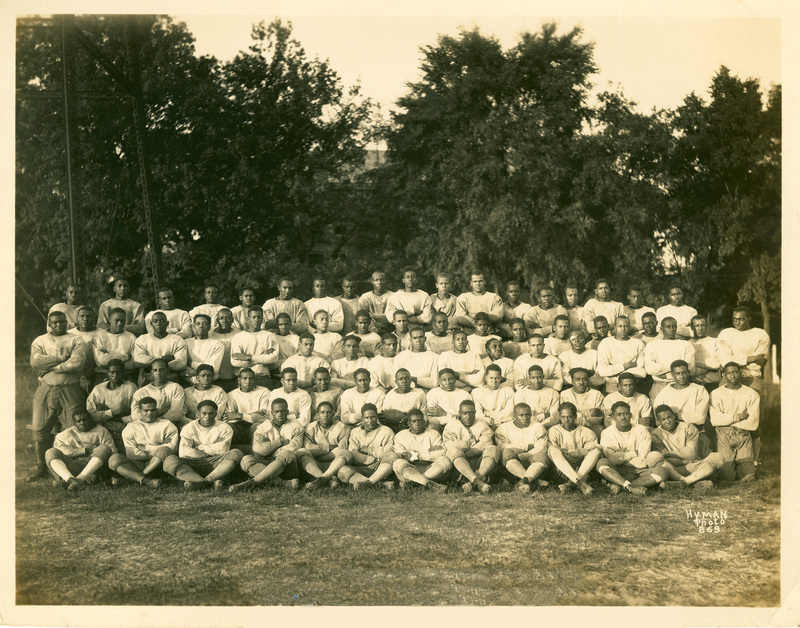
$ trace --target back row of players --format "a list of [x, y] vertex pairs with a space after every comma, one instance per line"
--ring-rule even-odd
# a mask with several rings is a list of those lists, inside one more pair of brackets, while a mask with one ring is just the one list
[[[257, 307], [252, 290], [242, 290], [241, 305], [229, 310], [214, 302], [217, 288], [206, 287], [206, 303], [189, 312], [176, 309], [170, 290], [159, 291], [159, 309], [148, 314], [127, 296], [127, 281], [115, 282], [116, 297], [100, 305], [98, 329], [93, 308], [80, 305], [80, 290], [70, 285], [66, 303], [54, 305], [49, 318], [50, 332], [34, 340], [30, 361], [39, 376], [32, 423], [38, 465], [33, 477], [45, 477], [47, 472], [77, 488], [107, 463], [119, 474], [148, 484], [161, 469], [184, 480], [188, 489], [216, 482], [239, 466], [253, 478], [232, 488], [297, 477], [298, 463], [315, 486], [329, 481], [384, 482], [393, 469], [399, 480], [433, 485], [455, 467], [466, 488], [485, 489], [498, 464], [525, 489], [551, 465], [563, 486], [589, 489], [583, 479], [595, 468], [613, 485], [635, 490], [671, 479], [690, 485], [718, 471], [725, 478], [752, 479], [758, 454], [759, 394], [770, 341], [763, 330], [751, 328], [747, 308], [735, 308], [732, 327], [709, 339], [704, 318], [684, 303], [680, 286], [669, 287], [670, 304], [655, 312], [641, 303], [641, 290], [631, 288], [628, 307], [610, 300], [610, 283], [597, 281], [595, 295], [581, 308], [569, 300], [578, 290], [567, 288], [567, 307], [554, 304], [553, 290], [542, 287], [536, 307], [518, 302], [519, 283], [509, 282], [507, 302], [486, 291], [482, 274], [471, 275], [472, 291], [457, 298], [447, 292], [449, 277], [438, 276], [436, 296], [415, 289], [416, 272], [405, 270], [403, 291], [387, 293], [383, 273], [372, 274], [373, 290], [356, 299], [353, 279], [344, 279], [342, 297], [325, 297], [325, 280], [314, 280], [315, 297], [304, 304], [291, 296], [292, 280], [281, 279], [279, 297]], [[347, 452], [373, 458], [371, 473], [351, 472]], [[574, 469], [571, 477], [553, 449], [565, 431], [573, 437], [562, 451]], [[105, 435], [103, 454], [94, 456], [76, 444]], [[456, 431], [466, 463], [445, 442], [449, 431]], [[393, 441], [374, 449], [369, 433], [379, 429]], [[422, 447], [417, 450], [389, 448], [401, 435]], [[70, 455], [59, 446], [66, 437], [80, 468], [69, 468]], [[175, 431], [172, 450], [166, 443], [170, 425]], [[320, 459], [308, 452], [328, 446]], [[341, 326], [344, 336], [329, 329], [333, 322]], [[59, 426], [68, 428], [49, 446]], [[71, 313], [76, 326], [67, 333]], [[375, 425], [368, 419], [374, 406]]]

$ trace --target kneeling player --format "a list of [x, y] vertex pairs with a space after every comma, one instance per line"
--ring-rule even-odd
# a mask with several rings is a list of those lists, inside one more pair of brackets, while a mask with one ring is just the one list
[[547, 468], [548, 463], [547, 452], [547, 432], [540, 422], [531, 422], [532, 414], [531, 407], [525, 403], [517, 403], [514, 408], [514, 419], [500, 425], [495, 432], [496, 441], [501, 451], [502, 464], [508, 473], [519, 479], [516, 485], [516, 489], [522, 492], [530, 492], [532, 483], [535, 487], [546, 487], [549, 483], [539, 478]]
[[592, 494], [593, 490], [587, 483], [585, 479], [594, 468], [602, 455], [602, 449], [593, 430], [577, 423], [577, 409], [575, 405], [569, 402], [564, 402], [558, 408], [560, 424], [550, 428], [548, 435], [549, 440], [548, 455], [560, 481], [559, 488], [563, 493], [573, 489], [577, 486], [584, 495]]
[[271, 419], [265, 421], [259, 425], [253, 436], [252, 454], [244, 456], [241, 460], [241, 468], [252, 478], [229, 487], [229, 493], [263, 486], [268, 482], [279, 478], [285, 480], [288, 487], [294, 489], [300, 487], [297, 475], [296, 452], [303, 446], [304, 428], [296, 419], [289, 419], [289, 407], [285, 399], [278, 397], [271, 402]]
[[493, 444], [493, 433], [488, 424], [480, 420], [476, 422], [476, 405], [470, 400], [463, 400], [459, 406], [459, 422], [451, 421], [444, 427], [443, 434], [446, 456], [451, 460], [454, 467], [467, 481], [462, 486], [463, 492], [471, 492], [475, 486], [483, 493], [489, 493], [490, 487], [487, 481], [499, 462], [500, 454], [498, 447]]
[[394, 449], [394, 432], [387, 426], [378, 424], [378, 409], [373, 403], [365, 403], [361, 409], [361, 420], [359, 425], [350, 431], [347, 447], [334, 450], [335, 459], [346, 462], [337, 475], [342, 481], [348, 483], [355, 489], [370, 488], [382, 482], [386, 488], [394, 488], [394, 481], [386, 479], [392, 474], [392, 465], [397, 458]]
[[164, 460], [163, 467], [165, 472], [183, 481], [186, 490], [197, 490], [209, 484], [216, 490], [220, 490], [224, 487], [223, 478], [235, 470], [242, 458], [242, 452], [237, 449], [231, 449], [233, 430], [226, 422], [216, 420], [218, 406], [213, 400], [202, 400], [197, 405], [197, 418], [183, 427], [180, 433], [180, 443], [177, 455], [170, 455]]
[[336, 487], [339, 483], [336, 474], [345, 465], [345, 460], [340, 457], [336, 457], [334, 451], [346, 447], [350, 428], [336, 418], [333, 405], [327, 401], [322, 401], [317, 408], [317, 419], [305, 427], [304, 443], [302, 448], [296, 452], [299, 465], [315, 479], [305, 485], [305, 489], [317, 489], [329, 484]]
[[395, 436], [394, 445], [398, 458], [393, 465], [393, 469], [402, 487], [413, 482], [440, 492], [446, 491], [447, 486], [436, 481], [444, 478], [452, 468], [452, 463], [446, 455], [442, 436], [434, 429], [427, 427], [427, 422], [422, 412], [416, 409], [411, 409], [408, 414], [409, 428], [400, 432]]
[[99, 481], [98, 474], [102, 472], [112, 454], [117, 453], [112, 438], [107, 429], [100, 425], [96, 425], [91, 415], [84, 410], [73, 414], [74, 425], [56, 435], [53, 447], [45, 451], [45, 460], [47, 467], [59, 486], [64, 486], [70, 491], [78, 490], [88, 483], [92, 484]]
[[603, 430], [600, 441], [604, 456], [597, 462], [597, 470], [609, 483], [609, 487], [612, 493], [616, 494], [620, 492], [620, 487], [636, 495], [645, 495], [647, 487], [656, 486], [669, 477], [669, 473], [663, 464], [664, 458], [660, 453], [651, 451], [651, 434], [643, 425], [632, 426], [630, 407], [626, 402], [618, 401], [612, 407], [612, 417], [614, 424]]
[[151, 476], [161, 470], [165, 459], [176, 452], [178, 445], [178, 432], [172, 421], [158, 417], [157, 401], [149, 396], [139, 400], [140, 420], [127, 424], [122, 432], [125, 454], [119, 453], [112, 455], [108, 463], [111, 470], [123, 477], [146, 486], [155, 487], [160, 486], [160, 480]]
[[664, 465], [669, 473], [670, 479], [678, 481], [681, 486], [694, 486], [698, 488], [709, 488], [713, 486], [712, 482], [706, 479], [722, 467], [725, 461], [721, 453], [700, 451], [700, 433], [697, 427], [691, 423], [679, 421], [676, 413], [667, 405], [658, 405], [655, 412], [659, 427], [652, 431], [652, 449], [663, 454], [665, 460]]

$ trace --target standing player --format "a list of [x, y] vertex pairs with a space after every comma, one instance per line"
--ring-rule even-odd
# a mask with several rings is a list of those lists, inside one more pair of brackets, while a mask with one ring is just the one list
[[523, 318], [530, 332], [535, 332], [545, 336], [555, 331], [554, 325], [556, 317], [562, 315], [568, 315], [567, 309], [560, 305], [555, 303], [554, 292], [549, 286], [542, 286], [537, 292], [538, 304], [530, 309]]
[[507, 299], [503, 304], [504, 313], [501, 327], [505, 333], [505, 337], [509, 337], [511, 333], [511, 323], [516, 319], [523, 319], [532, 306], [528, 303], [522, 302], [520, 299], [521, 286], [519, 281], [513, 280], [507, 283], [506, 288]]
[[386, 305], [388, 298], [394, 293], [386, 289], [385, 273], [382, 271], [374, 271], [371, 276], [372, 290], [363, 294], [359, 300], [359, 308], [367, 311], [371, 319], [370, 328], [380, 335], [387, 333], [391, 327], [389, 320], [386, 315]]
[[218, 303], [219, 297], [219, 290], [217, 285], [213, 284], [207, 284], [204, 289], [204, 303], [194, 308], [188, 312], [192, 321], [197, 314], [203, 314], [208, 315], [211, 321], [215, 320], [218, 313], [224, 306]]
[[292, 332], [299, 335], [308, 330], [309, 324], [309, 315], [304, 303], [298, 299], [292, 297], [294, 286], [294, 282], [288, 277], [282, 277], [279, 282], [278, 287], [279, 292], [278, 297], [267, 300], [262, 307], [265, 318], [265, 327], [271, 330], [276, 323], [278, 315], [285, 312], [290, 318]]
[[387, 300], [386, 309], [386, 317], [392, 317], [395, 311], [403, 311], [407, 313], [409, 322], [420, 325], [430, 323], [433, 314], [430, 295], [421, 290], [417, 289], [417, 272], [412, 268], [408, 267], [403, 270], [403, 280], [404, 288], [396, 292]]
[[355, 318], [356, 313], [359, 309], [359, 298], [356, 291], [356, 280], [351, 276], [345, 276], [342, 281], [342, 294], [335, 298], [341, 303], [344, 318], [343, 327], [341, 331], [342, 335], [346, 335], [356, 330]]
[[[326, 296], [327, 282], [323, 277], [318, 276], [314, 278], [312, 286], [314, 296], [305, 302], [305, 307], [310, 316], [315, 316], [316, 312], [322, 310], [328, 313], [329, 330], [332, 332], [338, 332], [342, 331], [344, 323], [344, 316], [341, 303], [335, 298]], [[310, 327], [315, 327], [315, 323], [313, 319], [309, 324]]]
[[129, 297], [130, 293], [130, 285], [127, 279], [119, 278], [114, 283], [114, 287], [115, 297], [105, 301], [101, 304], [98, 313], [98, 326], [104, 329], [108, 329], [109, 325], [109, 317], [112, 309], [121, 308], [126, 314], [126, 330], [137, 336], [145, 333], [144, 316], [145, 315], [143, 306]]
[[676, 284], [671, 284], [668, 289], [669, 304], [660, 307], [656, 312], [657, 318], [660, 324], [665, 317], [671, 317], [675, 319], [677, 323], [677, 337], [684, 340], [689, 340], [692, 336], [692, 332], [690, 324], [692, 317], [697, 316], [697, 311], [684, 303], [684, 298], [683, 291], [680, 285]]
[[167, 333], [179, 335], [184, 340], [192, 336], [192, 320], [187, 311], [175, 307], [175, 301], [173, 292], [168, 288], [163, 288], [158, 291], [157, 298], [158, 309], [148, 313], [145, 317], [145, 327], [148, 334], [153, 332], [151, 321], [153, 314], [157, 311], [164, 313], [167, 318]]
[[628, 296], [628, 304], [624, 308], [623, 314], [628, 317], [631, 329], [631, 333], [637, 333], [642, 331], [643, 327], [642, 322], [642, 318], [644, 314], [649, 313], [655, 314], [655, 310], [644, 304], [644, 293], [641, 287], [637, 285], [633, 285], [629, 287]]
[[760, 394], [764, 394], [764, 382], [762, 370], [766, 364], [770, 349], [770, 338], [763, 329], [751, 327], [751, 314], [749, 308], [741, 306], [733, 309], [732, 322], [733, 326], [722, 330], [718, 336], [721, 352], [721, 360], [724, 364], [729, 361], [736, 362], [742, 369], [742, 383], [754, 389]]
[[222, 343], [224, 351], [222, 360], [218, 374], [217, 384], [227, 392], [233, 390], [237, 385], [236, 373], [231, 361], [231, 341], [239, 331], [232, 328], [233, 320], [233, 316], [228, 308], [222, 308], [217, 312], [216, 325], [213, 330], [209, 335], [212, 338], [218, 340]]
[[78, 312], [83, 304], [83, 292], [79, 285], [70, 282], [65, 291], [65, 302], [57, 303], [52, 306], [48, 312], [48, 316], [54, 312], [63, 312], [67, 321], [67, 330], [77, 327], [78, 321]]
[[624, 315], [624, 309], [622, 303], [611, 300], [611, 282], [603, 277], [595, 281], [595, 297], [588, 300], [584, 306], [584, 321], [587, 331], [591, 334], [596, 334], [595, 323], [595, 318], [602, 315], [606, 321], [615, 321], [617, 317]]
[[503, 317], [503, 302], [497, 294], [485, 291], [485, 280], [482, 272], [472, 271], [470, 278], [471, 292], [462, 293], [457, 299], [457, 306], [456, 323], [469, 330], [476, 328], [476, 321], [475, 317], [478, 312], [486, 313], [491, 324], [496, 325], [501, 324]]
[[456, 322], [457, 308], [457, 299], [455, 295], [450, 292], [452, 280], [451, 275], [444, 273], [439, 273], [436, 277], [436, 285], [437, 291], [431, 295], [431, 305], [434, 313], [441, 312], [446, 316], [448, 323], [448, 330], [452, 331], [459, 328]]
[[247, 322], [249, 317], [249, 312], [256, 302], [255, 291], [248, 287], [244, 287], [239, 294], [240, 304], [230, 309], [234, 319], [233, 326], [240, 331], [248, 330]]

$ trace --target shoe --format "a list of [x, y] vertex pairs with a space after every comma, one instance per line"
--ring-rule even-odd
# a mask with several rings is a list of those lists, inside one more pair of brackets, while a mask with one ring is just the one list
[[561, 493], [562, 494], [566, 494], [572, 491], [575, 487], [575, 485], [570, 482], [566, 482], [568, 483], [558, 484], [558, 489]]
[[223, 490], [225, 486], [223, 481], [220, 479], [213, 481], [212, 486], [212, 487], [214, 491], [219, 491]]
[[156, 478], [151, 478], [145, 477], [141, 483], [141, 484], [150, 488], [159, 488], [162, 484], [161, 480]]
[[341, 482], [338, 478], [334, 477], [331, 477], [329, 481], [329, 487], [332, 489], [337, 489], [341, 487]]
[[611, 483], [607, 483], [607, 487], [610, 493], [614, 495], [618, 495], [621, 491], [621, 487], [619, 485]]
[[551, 483], [548, 481], [542, 479], [538, 479], [537, 478], [536, 483], [540, 489], [546, 489], [550, 487]]
[[326, 485], [326, 480], [320, 477], [315, 479], [304, 486], [304, 490], [314, 490], [322, 488]]
[[26, 478], [26, 482], [32, 482], [49, 477], [50, 475], [46, 466], [37, 466], [35, 470], [28, 476]]
[[400, 480], [398, 482], [398, 486], [399, 490], [408, 490], [412, 487], [410, 487], [410, 483], [408, 481]]
[[474, 480], [473, 484], [482, 494], [486, 494], [490, 492], [491, 486], [487, 482], [480, 480]]
[[87, 485], [94, 485], [100, 483], [100, 479], [96, 474], [92, 474], [88, 476], [84, 479], [84, 480]]
[[429, 481], [427, 485], [428, 490], [439, 493], [445, 493], [448, 489], [447, 485], [438, 483], [437, 482]]
[[205, 483], [204, 482], [192, 481], [188, 480], [184, 482], [184, 489], [190, 492], [197, 491], [202, 489]]
[[111, 480], [111, 486], [116, 487], [122, 486], [124, 483], [123, 478], [119, 477], [112, 477]]
[[595, 490], [587, 483], [583, 480], [579, 480], [577, 486], [583, 495], [591, 495]]
[[383, 488], [387, 490], [394, 490], [396, 489], [396, 485], [394, 481], [392, 480], [388, 480], [390, 481], [383, 481], [382, 484]]
[[67, 482], [67, 491], [73, 492], [79, 490], [84, 487], [85, 483], [84, 481], [74, 477], [71, 477]]
[[473, 491], [473, 485], [470, 481], [463, 483], [461, 486], [461, 490], [465, 493], [469, 493]]
[[353, 490], [370, 490], [376, 485], [368, 480], [364, 481], [358, 482], [352, 484]]
[[529, 493], [531, 490], [531, 488], [528, 480], [523, 478], [516, 483], [515, 487], [517, 491], [522, 492]]
[[291, 490], [298, 490], [300, 486], [300, 484], [299, 479], [295, 478], [295, 479], [288, 480], [284, 483], [285, 487]]
[[646, 487], [639, 486], [629, 485], [626, 490], [631, 493], [637, 495], [642, 496], [646, 495], [647, 491]]
[[702, 480], [698, 481], [691, 485], [692, 488], [702, 490], [706, 490], [713, 489], [714, 485], [713, 481], [709, 480]]
[[664, 481], [659, 484], [660, 488], [664, 490], [678, 490], [686, 488], [686, 484], [681, 481]]
[[249, 491], [256, 487], [256, 483], [251, 479], [232, 485], [228, 486], [228, 492], [233, 493], [245, 491]]

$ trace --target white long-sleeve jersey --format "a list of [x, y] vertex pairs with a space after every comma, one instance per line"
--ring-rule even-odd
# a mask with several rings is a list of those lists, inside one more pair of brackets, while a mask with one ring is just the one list
[[342, 422], [351, 426], [360, 424], [361, 420], [361, 408], [367, 403], [371, 403], [376, 406], [378, 414], [383, 413], [385, 394], [380, 388], [371, 388], [365, 393], [361, 393], [355, 388], [350, 388], [343, 392], [340, 399], [340, 412]]
[[424, 390], [417, 388], [412, 388], [406, 393], [400, 394], [396, 388], [387, 392], [384, 399], [383, 404], [384, 411], [389, 410], [395, 410], [400, 412], [407, 413], [413, 409], [418, 409], [424, 413], [427, 411], [427, 397]]
[[164, 446], [168, 447], [173, 454], [177, 452], [178, 448], [179, 433], [174, 424], [168, 420], [159, 418], [150, 423], [139, 420], [127, 424], [121, 433], [126, 455], [130, 458], [137, 460], [144, 460], [150, 458], [158, 448]]
[[579, 425], [589, 426], [588, 418], [593, 410], [599, 410], [602, 414], [603, 396], [599, 391], [590, 388], [585, 393], [578, 393], [574, 387], [561, 392], [560, 397], [560, 403], [570, 402], [575, 405], [578, 412], [577, 417]]
[[556, 357], [551, 355], [546, 355], [542, 358], [534, 358], [530, 353], [522, 355], [514, 361], [514, 382], [515, 389], [518, 389], [518, 381], [528, 379], [528, 371], [534, 364], [538, 365], [543, 369], [545, 386], [551, 387], [558, 391], [563, 387], [562, 364], [560, 360]]
[[456, 316], [466, 316], [473, 317], [480, 312], [484, 312], [489, 316], [492, 321], [502, 322], [504, 312], [502, 299], [495, 293], [487, 292], [477, 295], [472, 292], [465, 292], [458, 296], [456, 301], [457, 307]]
[[388, 320], [392, 320], [395, 311], [401, 310], [406, 312], [411, 320], [412, 317], [417, 317], [419, 322], [425, 324], [430, 322], [433, 314], [431, 298], [427, 293], [421, 290], [417, 290], [410, 292], [403, 290], [399, 290], [386, 300], [386, 315]]
[[375, 429], [368, 432], [364, 430], [361, 426], [353, 428], [350, 432], [348, 439], [348, 450], [360, 452], [360, 453], [378, 458], [386, 453], [394, 451], [394, 432], [387, 426], [378, 425]]
[[386, 311], [386, 305], [388, 300], [394, 293], [390, 291], [386, 291], [382, 294], [378, 295], [372, 290], [361, 295], [359, 302], [359, 309], [363, 309], [367, 311], [372, 315], [385, 315]]
[[[749, 431], [753, 431], [758, 428], [760, 419], [760, 399], [758, 393], [748, 386], [742, 385], [737, 389], [732, 389], [728, 387], [721, 387], [712, 391], [710, 398], [710, 418], [712, 425], [717, 427], [730, 426]], [[749, 416], [743, 421], [739, 420], [738, 415], [743, 412], [747, 412]]]
[[[430, 462], [444, 454], [443, 443], [442, 436], [434, 429], [429, 428], [420, 434], [413, 434], [409, 429], [403, 430], [397, 433], [394, 438], [394, 444], [395, 452], [399, 454], [406, 452], [415, 452], [419, 455], [419, 460], [425, 462]], [[442, 449], [432, 449], [435, 447], [441, 447]]]
[[78, 382], [84, 367], [86, 359], [86, 345], [80, 337], [69, 333], [59, 336], [48, 333], [36, 338], [31, 345], [30, 364], [33, 369], [43, 368], [50, 358], [65, 359], [61, 363], [51, 368], [49, 372], [42, 376], [38, 377], [38, 381], [53, 385], [60, 385]]
[[289, 411], [289, 419], [298, 421], [304, 427], [310, 423], [311, 419], [311, 398], [308, 392], [299, 388], [290, 393], [286, 392], [282, 387], [270, 391], [269, 401], [270, 417], [272, 416], [272, 404], [275, 399], [284, 399], [287, 403]]
[[[94, 387], [87, 398], [86, 408], [97, 423], [103, 423], [114, 418], [114, 412], [117, 412], [120, 418], [131, 415], [132, 402], [137, 389], [136, 385], [128, 381], [124, 381], [113, 391], [108, 386], [109, 382], [104, 382]], [[99, 404], [108, 406], [107, 410], [98, 409]]]
[[180, 432], [179, 457], [193, 459], [200, 459], [210, 456], [225, 454], [230, 450], [233, 437], [233, 429], [225, 423], [217, 420], [212, 426], [206, 428], [200, 425], [199, 420], [194, 420], [183, 427]]
[[751, 328], [745, 331], [739, 331], [732, 327], [724, 329], [719, 333], [718, 338], [720, 345], [721, 360], [722, 366], [732, 360], [742, 367], [745, 374], [754, 377], [762, 377], [762, 368], [756, 363], [747, 364], [747, 357], [754, 355], [762, 355], [769, 356], [770, 340], [766, 332], [760, 328]]
[[445, 391], [439, 386], [428, 391], [426, 398], [428, 409], [438, 405], [447, 415], [438, 417], [439, 421], [443, 424], [459, 420], [459, 405], [463, 401], [472, 399], [471, 395], [463, 389], [455, 389], [452, 391]]
[[399, 369], [404, 368], [409, 371], [412, 377], [416, 379], [417, 386], [430, 390], [438, 385], [438, 360], [439, 356], [431, 351], [417, 352], [410, 350], [406, 350], [399, 353], [394, 359], [393, 368], [395, 374]]
[[591, 334], [595, 334], [594, 319], [599, 316], [604, 316], [609, 323], [609, 327], [613, 329], [617, 317], [624, 315], [624, 307], [622, 303], [614, 301], [600, 301], [594, 298], [590, 298], [584, 306], [583, 318], [586, 329]]
[[146, 333], [153, 334], [152, 319], [153, 315], [158, 312], [163, 313], [167, 318], [167, 333], [177, 335], [184, 339], [190, 338], [193, 332], [192, 327], [192, 321], [187, 311], [175, 308], [170, 310], [162, 309], [153, 310], [146, 315], [144, 320]]
[[444, 428], [442, 433], [442, 437], [445, 444], [454, 442], [458, 442], [466, 446], [465, 449], [474, 449], [484, 452], [488, 447], [493, 445], [493, 432], [487, 423], [481, 420], [477, 420], [468, 428], [460, 421], [449, 422]]
[[306, 301], [305, 305], [310, 321], [313, 322], [314, 315], [321, 310], [327, 312], [329, 316], [329, 331], [334, 332], [341, 332], [344, 324], [344, 315], [341, 303], [333, 297], [324, 297], [322, 298], [312, 298]]
[[[264, 456], [274, 455], [275, 452], [284, 449], [295, 452], [302, 448], [305, 437], [305, 428], [296, 420], [289, 419], [280, 426], [270, 420], [265, 421], [258, 426], [253, 435], [253, 451], [258, 454]], [[282, 440], [288, 440], [287, 444], [282, 444]]]
[[145, 333], [145, 325], [144, 320], [145, 314], [143, 305], [131, 299], [125, 299], [121, 300], [113, 298], [102, 303], [99, 307], [98, 311], [97, 326], [103, 329], [108, 329], [110, 325], [110, 321], [109, 316], [112, 309], [119, 308], [123, 309], [126, 313], [126, 330], [137, 335]]
[[305, 429], [303, 448], [310, 452], [315, 457], [323, 456], [330, 453], [336, 447], [346, 448], [350, 431], [350, 427], [344, 424], [340, 421], [334, 421], [329, 427], [325, 427], [318, 421], [312, 421]]
[[154, 361], [166, 355], [173, 355], [174, 359], [167, 363], [168, 370], [174, 373], [180, 373], [186, 368], [188, 361], [188, 352], [185, 340], [174, 334], [168, 334], [163, 338], [158, 338], [153, 334], [148, 333], [138, 337], [134, 343], [133, 352], [133, 359], [135, 363], [148, 366]]
[[611, 407], [618, 401], [622, 401], [626, 403], [630, 406], [631, 416], [631, 423], [634, 425], [643, 425], [645, 421], [650, 419], [652, 415], [652, 405], [648, 396], [641, 393], [635, 392], [632, 397], [626, 397], [619, 390], [606, 396], [603, 401], [603, 410], [606, 418], [605, 420], [607, 425], [613, 424]]
[[225, 352], [225, 347], [221, 341], [211, 338], [202, 339], [196, 338], [190, 338], [185, 341], [187, 348], [189, 359], [189, 365], [195, 369], [202, 364], [208, 364], [214, 368], [213, 380], [218, 380]]
[[313, 373], [318, 368], [322, 367], [329, 370], [331, 366], [329, 362], [320, 356], [314, 355], [308, 357], [298, 354], [294, 354], [286, 359], [281, 366], [281, 370], [292, 367], [297, 371], [298, 377], [298, 382], [303, 382], [307, 381], [313, 383], [314, 377]]
[[646, 372], [651, 375], [654, 381], [661, 382], [672, 382], [672, 375], [669, 368], [673, 361], [682, 360], [687, 362], [690, 374], [694, 370], [695, 360], [695, 353], [694, 348], [688, 341], [679, 339], [669, 340], [661, 338], [654, 340], [646, 345], [644, 354]]
[[[255, 386], [251, 391], [245, 392], [238, 388], [233, 390], [228, 393], [227, 411], [242, 414], [244, 420], [250, 423], [259, 423], [269, 416], [270, 404], [269, 406], [270, 391], [267, 387]], [[263, 416], [251, 416], [255, 413], [262, 413], [266, 414]]]
[[292, 324], [291, 329], [295, 334], [299, 334], [305, 331], [309, 328], [309, 314], [304, 303], [298, 299], [294, 298], [287, 300], [283, 300], [276, 297], [268, 300], [263, 304], [262, 308], [264, 312], [265, 322], [275, 320], [279, 314], [284, 313], [289, 314]]
[[609, 454], [620, 453], [635, 453], [636, 457], [644, 458], [650, 453], [652, 440], [649, 430], [645, 427], [641, 425], [632, 425], [630, 430], [626, 432], [621, 432], [614, 424], [604, 429], [601, 434], [600, 443], [603, 449], [604, 456], [608, 458]]
[[137, 390], [134, 394], [131, 404], [131, 415], [134, 420], [141, 420], [142, 416], [140, 408], [140, 400], [145, 397], [151, 397], [156, 400], [158, 411], [168, 407], [168, 411], [162, 415], [162, 418], [172, 421], [173, 423], [178, 422], [184, 417], [184, 412], [185, 394], [183, 388], [175, 382], [167, 382], [163, 386], [159, 387], [151, 383]]
[[87, 446], [93, 448], [101, 445], [105, 445], [111, 448], [112, 452], [116, 453], [117, 451], [112, 438], [107, 429], [101, 425], [95, 425], [93, 428], [85, 432], [81, 432], [75, 425], [62, 431], [55, 436], [53, 447], [68, 457], [77, 457], [89, 455], [86, 451]]
[[223, 389], [213, 384], [209, 389], [202, 391], [193, 386], [184, 388], [184, 415], [192, 419], [196, 418], [197, 406], [201, 401], [210, 400], [215, 402], [218, 406], [217, 413], [217, 418], [221, 420], [228, 408], [228, 396]]
[[370, 373], [372, 385], [379, 385], [387, 388], [391, 388], [395, 386], [394, 375], [395, 375], [394, 362], [394, 358], [379, 356], [374, 356], [368, 363], [367, 367]]
[[125, 331], [119, 334], [114, 334], [103, 329], [103, 332], [97, 335], [94, 339], [92, 349], [96, 366], [99, 372], [103, 372], [107, 371], [107, 363], [112, 359], [118, 359], [123, 361], [125, 372], [132, 372], [135, 368], [133, 358], [133, 354], [136, 337], [132, 333]]
[[557, 356], [562, 364], [562, 376], [565, 383], [571, 385], [573, 380], [569, 372], [574, 368], [582, 367], [593, 372], [598, 372], [598, 354], [597, 350], [589, 349], [585, 349], [580, 355], [570, 348], [570, 349], [561, 353]]
[[558, 420], [558, 408], [560, 401], [560, 395], [555, 389], [545, 386], [539, 390], [535, 390], [531, 388], [523, 388], [514, 394], [514, 404], [525, 403], [531, 407], [532, 415], [532, 421], [537, 422], [546, 422], [551, 419]]
[[453, 349], [439, 354], [437, 369], [449, 368], [458, 373], [473, 373], [466, 377], [466, 382], [471, 386], [476, 387], [482, 384], [485, 372], [483, 362], [480, 356], [477, 352], [467, 351], [463, 353], [456, 353]]
[[636, 309], [631, 308], [628, 304], [624, 308], [623, 314], [629, 319], [632, 331], [639, 332], [643, 330], [642, 319], [643, 315], [647, 313], [656, 313], [652, 307], [646, 306], [642, 306]]
[[685, 304], [679, 307], [668, 304], [657, 309], [656, 314], [659, 326], [664, 318], [671, 317], [675, 319], [677, 323], [677, 334], [681, 336], [692, 337], [693, 335], [690, 323], [692, 318], [697, 315], [697, 310]]
[[[645, 367], [645, 345], [640, 339], [632, 338], [622, 341], [613, 337], [607, 337], [600, 342], [597, 351], [598, 355], [597, 370], [599, 374], [606, 378], [607, 382], [616, 382], [618, 375], [625, 371], [639, 378], [644, 378], [647, 374]], [[634, 361], [636, 365], [628, 369], [624, 369], [623, 364]]]
[[48, 316], [54, 312], [60, 312], [64, 314], [67, 320], [67, 330], [69, 330], [78, 327], [78, 311], [84, 305], [69, 305], [64, 302], [53, 304], [48, 312]]
[[595, 434], [591, 429], [582, 425], [578, 425], [571, 431], [566, 429], [559, 424], [551, 427], [548, 431], [548, 437], [549, 443], [567, 452], [579, 449], [592, 449], [600, 447]]
[[219, 378], [226, 380], [233, 379], [236, 374], [231, 362], [230, 353], [232, 340], [239, 331], [232, 328], [228, 333], [213, 331], [209, 333], [209, 337], [219, 341], [223, 344], [224, 352], [219, 372]]
[[679, 390], [672, 384], [664, 387], [654, 399], [654, 409], [663, 404], [669, 406], [677, 415], [679, 420], [691, 423], [703, 427], [708, 416], [709, 402], [709, 394], [703, 386], [689, 382], [687, 387]]
[[548, 334], [553, 331], [554, 320], [556, 316], [563, 315], [568, 317], [568, 311], [561, 305], [557, 304], [547, 310], [538, 305], [532, 307], [527, 312], [523, 318], [528, 328], [533, 329], [537, 329], [542, 328], [544, 332]]
[[495, 427], [506, 421], [513, 420], [513, 411], [515, 403], [515, 394], [513, 388], [506, 386], [500, 386], [497, 390], [492, 390], [484, 386], [473, 389], [471, 394], [476, 408], [476, 417], [485, 421], [490, 425]]
[[515, 425], [513, 421], [509, 421], [500, 425], [495, 432], [495, 440], [498, 446], [503, 449], [510, 448], [518, 448], [524, 451], [530, 451], [537, 452], [546, 449], [548, 442], [547, 432], [541, 423], [537, 422], [532, 422], [528, 427], [522, 428]]
[[[279, 356], [278, 344], [274, 333], [264, 330], [258, 332], [242, 331], [235, 335], [231, 341], [231, 363], [237, 373], [241, 369], [247, 367], [251, 368], [257, 376], [269, 376], [270, 366], [277, 363]], [[250, 359], [241, 360], [234, 357], [237, 353], [251, 355]]]
[[333, 361], [343, 357], [344, 355], [342, 343], [344, 338], [338, 333], [329, 331], [324, 333], [314, 332], [315, 341], [314, 348], [314, 352], [329, 361]]

